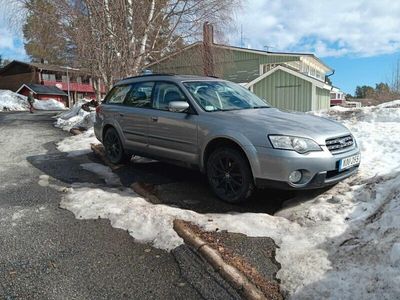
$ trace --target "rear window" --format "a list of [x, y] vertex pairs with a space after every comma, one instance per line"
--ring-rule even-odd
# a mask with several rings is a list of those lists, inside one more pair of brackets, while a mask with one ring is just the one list
[[121, 104], [124, 102], [125, 98], [129, 91], [131, 87], [128, 85], [123, 85], [119, 86], [115, 86], [107, 95], [104, 101], [105, 103], [110, 104]]

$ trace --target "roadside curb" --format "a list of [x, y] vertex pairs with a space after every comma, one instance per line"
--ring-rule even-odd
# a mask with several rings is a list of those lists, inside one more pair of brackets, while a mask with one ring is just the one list
[[100, 144], [95, 144], [91, 143], [91, 149], [94, 153], [96, 155], [109, 167], [113, 170], [111, 171], [115, 171], [119, 169], [125, 165], [119, 164], [121, 165], [116, 165], [110, 162], [106, 156], [104, 149], [104, 147]]
[[157, 196], [154, 195], [152, 189], [153, 187], [150, 185], [143, 183], [139, 182], [135, 182], [131, 185], [131, 189], [139, 195], [143, 197], [149, 201], [153, 204], [160, 204], [163, 202], [159, 200]]
[[276, 299], [273, 297], [266, 295], [253, 283], [240, 270], [224, 261], [224, 260], [217, 250], [213, 248], [205, 241], [200, 237], [188, 226], [188, 222], [177, 219], [176, 218], [173, 223], [173, 228], [184, 241], [187, 244], [192, 247], [226, 280], [247, 299], [253, 300], [260, 299]]
[[76, 128], [71, 128], [69, 132], [73, 135], [79, 135], [83, 133], [82, 131]]

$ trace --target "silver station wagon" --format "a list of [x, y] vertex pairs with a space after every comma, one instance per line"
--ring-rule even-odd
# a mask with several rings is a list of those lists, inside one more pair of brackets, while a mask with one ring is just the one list
[[115, 85], [97, 109], [95, 128], [96, 137], [103, 143], [107, 156], [111, 162], [117, 164], [130, 159], [132, 155], [138, 155], [198, 169], [206, 174], [211, 188], [220, 199], [231, 203], [243, 201], [249, 197], [256, 187], [262, 188], [266, 187], [300, 189], [317, 188], [333, 184], [350, 176], [356, 172], [360, 163], [360, 152], [353, 136], [345, 126], [336, 122], [307, 114], [285, 112], [272, 107], [268, 103], [241, 86], [221, 79], [184, 75], [159, 75], [153, 74], [124, 79]]

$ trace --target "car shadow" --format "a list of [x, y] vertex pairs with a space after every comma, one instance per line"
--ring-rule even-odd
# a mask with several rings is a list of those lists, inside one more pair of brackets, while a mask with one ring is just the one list
[[202, 213], [251, 212], [273, 214], [281, 208], [284, 202], [297, 196], [297, 192], [271, 189], [256, 190], [253, 194], [247, 201], [236, 204], [232, 204], [224, 202], [215, 196], [209, 188], [206, 176], [198, 171], [184, 168], [157, 161], [141, 163], [133, 162], [114, 172], [119, 175], [121, 181], [124, 185], [129, 186], [135, 182], [140, 182], [152, 185], [154, 193], [162, 204], [191, 210]]
[[[153, 192], [162, 204], [203, 213], [241, 213], [248, 212], [273, 214], [282, 208], [283, 203], [297, 199], [301, 196], [302, 201], [314, 198], [318, 191], [308, 192], [286, 191], [271, 189], [256, 190], [247, 201], [237, 204], [226, 203], [217, 198], [210, 190], [206, 177], [198, 171], [184, 168], [157, 161], [149, 162], [131, 162], [114, 171], [118, 175], [123, 186], [129, 187], [136, 182], [144, 183], [153, 187]], [[104, 164], [95, 154], [91, 153], [70, 157], [65, 153], [58, 151], [54, 143], [49, 143], [44, 146], [48, 153], [42, 155], [27, 157], [29, 162], [44, 173], [68, 185], [75, 183], [92, 183], [106, 186], [104, 181], [88, 171], [82, 169], [79, 165], [89, 162]]]

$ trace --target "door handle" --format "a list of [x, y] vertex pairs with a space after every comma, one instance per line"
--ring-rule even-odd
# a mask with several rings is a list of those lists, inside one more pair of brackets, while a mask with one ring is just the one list
[[153, 122], [157, 122], [158, 121], [158, 117], [151, 117], [151, 119]]
[[122, 117], [125, 115], [123, 113], [119, 113], [119, 116]]

